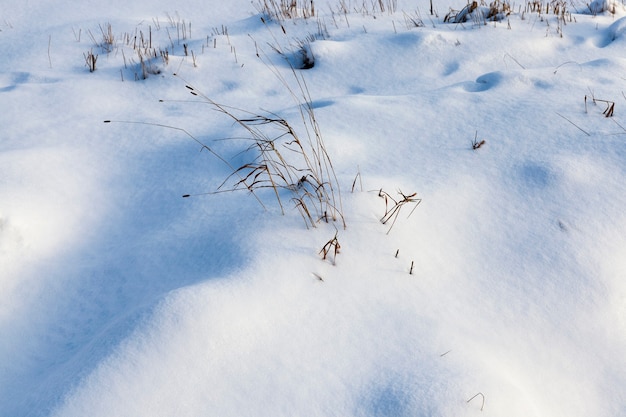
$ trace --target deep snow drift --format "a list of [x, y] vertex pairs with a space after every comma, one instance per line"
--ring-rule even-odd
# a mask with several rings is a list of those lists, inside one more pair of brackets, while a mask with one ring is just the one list
[[[0, 5], [0, 313], [0, 415], [5, 416], [504, 416], [626, 416], [626, 241], [625, 232], [626, 117], [624, 12], [590, 14], [588, 6], [567, 4], [567, 14], [556, 15], [552, 6], [512, 5], [510, 15], [495, 23], [474, 15], [462, 23], [443, 23], [450, 7], [460, 10], [466, 5], [438, 2], [433, 16], [428, 3], [398, 2], [395, 12], [339, 1], [316, 5], [316, 17], [271, 21], [259, 13], [258, 2], [110, 2], [93, 6], [8, 1]], [[320, 220], [310, 227], [289, 190], [280, 190], [284, 216], [271, 189], [239, 191], [214, 194], [238, 166], [255, 163], [256, 146], [242, 128], [203, 99], [203, 95], [241, 115], [281, 116], [304, 137], [311, 121], [299, 112], [309, 99], [335, 174], [345, 222]], [[386, 208], [381, 194], [401, 200], [400, 192], [420, 198], [401, 207], [395, 224], [380, 224]], [[319, 252], [335, 235], [341, 250], [324, 261]], [[89, 56], [96, 56], [95, 71], [89, 72]], [[311, 67], [292, 71], [288, 63]]]

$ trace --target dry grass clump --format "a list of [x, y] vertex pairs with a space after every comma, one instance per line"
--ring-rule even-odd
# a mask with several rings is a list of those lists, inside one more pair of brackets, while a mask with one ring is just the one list
[[606, 106], [605, 110], [601, 113], [608, 118], [613, 116], [615, 107], [615, 102], [613, 101], [595, 98], [593, 94], [590, 96], [585, 95], [584, 99], [585, 107], [585, 113], [587, 113], [587, 104], [588, 98], [595, 106], [599, 103], [604, 103]]
[[387, 233], [388, 235], [395, 223], [402, 207], [409, 203], [414, 203], [416, 207], [409, 213], [409, 217], [422, 200], [417, 197], [417, 193], [413, 193], [408, 195], [402, 193], [399, 189], [398, 194], [402, 197], [399, 199], [395, 199], [388, 193], [382, 189], [380, 189], [377, 195], [385, 200], [385, 214], [380, 218], [381, 223], [387, 225], [391, 220], [391, 224]]
[[405, 28], [410, 29], [418, 27], [424, 27], [425, 25], [423, 21], [419, 12], [420, 11], [416, 11], [412, 13], [409, 13], [403, 12], [404, 21], [405, 23]]
[[626, 10], [624, 2], [615, 0], [592, 0], [591, 2], [585, 3], [585, 8], [584, 12], [594, 15], [594, 16], [602, 13], [607, 12], [614, 15], [620, 11]]
[[[475, 25], [485, 25], [489, 22], [496, 22], [508, 20], [510, 15], [514, 13], [513, 8], [509, 0], [495, 0], [488, 4], [483, 0], [478, 1], [474, 0], [460, 10], [450, 9], [449, 13], [444, 17], [444, 22], [449, 23], [462, 24], [466, 22], [471, 22]], [[527, 14], [532, 14], [536, 17], [534, 22], [540, 21], [547, 24], [547, 30], [546, 35], [547, 37], [551, 27], [551, 20], [556, 18], [556, 33], [563, 38], [563, 28], [570, 22], [576, 22], [572, 14], [568, 9], [569, 4], [574, 7], [573, 3], [569, 3], [565, 0], [552, 0], [545, 2], [538, 0], [527, 0], [523, 6], [520, 5], [517, 12], [521, 20], [525, 20]], [[607, 0], [593, 0], [596, 1], [609, 1]], [[509, 29], [511, 28], [509, 20], [508, 25]]]
[[255, 6], [258, 12], [264, 15], [271, 20], [282, 21], [292, 19], [302, 18], [306, 19], [315, 16], [315, 5], [313, 0], [258, 0]]
[[339, 0], [334, 9], [331, 5], [331, 11], [345, 15], [352, 13], [356, 13], [364, 15], [371, 15], [379, 13], [387, 13], [392, 14], [397, 11], [397, 0], [366, 0], [351, 2], [352, 1], [346, 2], [346, 0]]
[[260, 195], [265, 189], [271, 192], [284, 215], [285, 209], [285, 199], [291, 201], [302, 217], [307, 227], [315, 227], [319, 221], [340, 221], [346, 227], [342, 209], [340, 189], [333, 165], [324, 142], [304, 79], [293, 70], [293, 74], [299, 89], [299, 95], [290, 88], [285, 80], [281, 78], [287, 91], [298, 103], [300, 122], [299, 126], [283, 117], [273, 113], [258, 114], [216, 103], [192, 86], [187, 86], [191, 94], [203, 99], [217, 110], [233, 120], [243, 131], [243, 135], [238, 139], [250, 142], [240, 155], [244, 155], [245, 162], [235, 167], [232, 172], [218, 188], [217, 192], [244, 190], [251, 192], [261, 201]]
[[[161, 74], [161, 69], [159, 64], [168, 65], [171, 57], [177, 47], [186, 56], [191, 56], [195, 65], [195, 53], [189, 50], [187, 41], [191, 36], [191, 23], [181, 20], [178, 16], [174, 17], [167, 15], [169, 24], [163, 24], [157, 19], [153, 19], [153, 25], [136, 27], [133, 31], [120, 33], [116, 35], [110, 23], [97, 25], [101, 34], [95, 36], [90, 29], [87, 32], [96, 50], [103, 54], [113, 54], [117, 56], [121, 55], [124, 69], [134, 70], [134, 78], [138, 80], [147, 78], [152, 74]], [[98, 55], [91, 51], [84, 55], [85, 63], [91, 73], [96, 69], [96, 60]], [[158, 46], [154, 39], [161, 30], [161, 37], [167, 36], [166, 46]], [[76, 39], [80, 43], [81, 30], [73, 32]], [[123, 79], [124, 72], [120, 70]]]
[[[569, 22], [575, 21], [571, 13], [568, 9], [568, 3], [564, 0], [554, 0], [544, 3], [538, 0], [534, 0], [526, 3], [526, 5], [522, 14], [522, 19], [524, 19], [526, 13], [531, 13], [536, 14], [540, 21], [547, 20], [547, 16], [557, 16], [557, 32], [562, 38], [562, 33], [563, 27]], [[573, 6], [574, 6], [574, 3], [569, 3]]]
[[476, 1], [473, 1], [460, 10], [451, 9], [449, 12], [444, 18], [444, 23], [463, 23], [470, 20], [474, 21], [476, 23], [491, 21], [500, 21], [511, 15], [511, 7], [508, 1], [495, 0], [487, 5], [483, 0], [480, 4]]

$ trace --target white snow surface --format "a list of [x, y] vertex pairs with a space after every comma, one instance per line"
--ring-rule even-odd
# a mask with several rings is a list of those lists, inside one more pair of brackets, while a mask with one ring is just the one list
[[[463, 2], [435, 0], [436, 15], [431, 15], [429, 2], [398, 1], [396, 12], [372, 11], [374, 2], [348, 2], [350, 13], [338, 13], [340, 1], [317, 4], [315, 17], [262, 22], [257, 2], [187, 0], [84, 3], [4, 0], [0, 9], [0, 416], [87, 416], [475, 416], [626, 417], [626, 41], [623, 9], [590, 13], [588, 6], [568, 4], [566, 19], [516, 5], [506, 19], [496, 22], [473, 18], [459, 25], [442, 22], [450, 8], [461, 10]], [[259, 189], [256, 198], [245, 191], [214, 193], [235, 168], [254, 161], [243, 130], [186, 86], [221, 104], [258, 114], [276, 114], [304, 132], [298, 110], [309, 98], [337, 179], [345, 222], [321, 220], [308, 228], [286, 189], [282, 191], [283, 215], [271, 190]], [[396, 198], [414, 193], [422, 202], [403, 205], [393, 227], [380, 221], [386, 210], [381, 190]], [[149, 60], [145, 80], [134, 45], [142, 39], [170, 55]], [[334, 259], [321, 259], [320, 250], [336, 235], [341, 249]], [[302, 44], [316, 64], [311, 69], [290, 69], [288, 62], [298, 65]], [[94, 73], [85, 65], [88, 52], [98, 56]], [[228, 165], [199, 145], [185, 131], [223, 157]], [[303, 78], [310, 97], [302, 98], [298, 80]], [[424, 26], [413, 27], [407, 17], [421, 18]], [[107, 34], [115, 35], [110, 45], [102, 44]]]

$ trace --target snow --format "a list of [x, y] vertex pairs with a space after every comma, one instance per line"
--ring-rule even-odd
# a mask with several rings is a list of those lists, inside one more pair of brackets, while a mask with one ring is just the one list
[[[437, 16], [429, 16], [430, 5], [399, 0], [396, 12], [363, 12], [363, 6], [350, 3], [351, 13], [339, 14], [339, 1], [316, 5], [316, 18], [262, 22], [257, 2], [158, 1], [67, 5], [41, 0], [37, 5], [9, 0], [0, 5], [0, 277], [0, 415], [5, 416], [431, 416], [626, 416], [626, 237], [625, 192], [626, 162], [623, 75], [625, 69], [624, 8], [601, 3], [569, 5], [565, 21], [514, 4], [508, 17], [494, 23], [473, 15], [463, 23], [443, 23], [446, 12], [464, 8], [463, 3], [436, 1]], [[305, 137], [301, 106], [309, 99], [336, 176], [344, 222], [321, 220], [309, 228], [286, 190], [282, 190], [283, 215], [272, 191], [214, 193], [236, 168], [255, 160], [248, 133], [203, 98], [228, 106], [238, 115], [279, 115]], [[169, 60], [151, 59], [144, 74], [134, 44], [141, 39], [169, 52]], [[381, 190], [397, 200], [414, 193], [416, 200], [403, 205], [394, 224], [380, 224], [386, 210]], [[298, 65], [303, 45], [314, 67], [292, 70], [284, 57]], [[116, 40], [106, 49], [100, 45], [109, 24]], [[99, 57], [91, 73], [84, 59], [88, 51]], [[419, 17], [425, 25], [412, 27], [406, 16]], [[319, 254], [329, 241], [328, 260]], [[296, 81], [305, 80], [308, 97]], [[329, 244], [336, 235], [340, 252]], [[199, 143], [226, 159], [226, 164]]]

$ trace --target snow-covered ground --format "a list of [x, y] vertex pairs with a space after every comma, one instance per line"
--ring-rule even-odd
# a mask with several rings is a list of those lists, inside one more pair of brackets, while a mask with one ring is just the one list
[[[314, 17], [262, 21], [258, 1], [155, 1], [84, 3], [2, 1], [0, 11], [0, 416], [499, 416], [626, 417], [626, 17], [622, 7], [592, 15], [585, 4], [566, 4], [566, 15], [549, 5], [511, 4], [511, 14], [496, 23], [480, 17], [482, 5], [463, 23], [443, 23], [450, 9], [462, 10], [464, 2], [436, 0], [432, 16], [429, 2], [380, 2], [339, 1], [317, 4]], [[258, 162], [250, 135], [210, 103], [232, 106], [240, 118], [258, 115], [284, 118], [304, 138], [312, 120], [300, 113], [309, 101], [333, 169], [325, 168], [344, 218], [309, 226], [288, 189], [280, 190], [284, 215], [271, 188], [257, 188], [256, 197], [245, 191], [215, 193], [226, 178], [225, 190], [239, 179], [232, 169]], [[386, 208], [381, 194], [400, 199], [413, 195], [393, 223], [381, 224]], [[278, 140], [278, 149], [293, 162], [298, 158]], [[289, 69], [303, 63], [303, 50], [312, 69]], [[87, 66], [90, 53], [97, 57], [93, 73]], [[257, 126], [273, 139], [272, 124]], [[328, 242], [329, 259], [319, 254]]]

